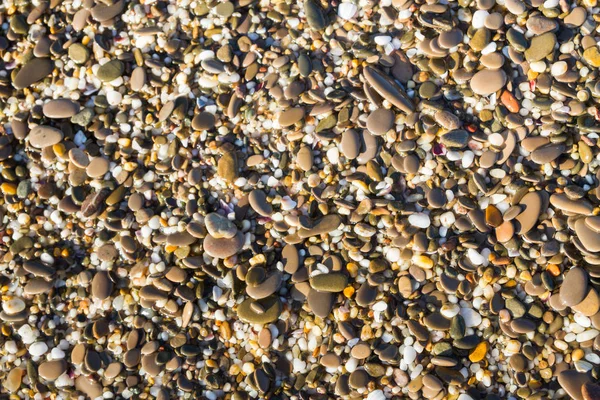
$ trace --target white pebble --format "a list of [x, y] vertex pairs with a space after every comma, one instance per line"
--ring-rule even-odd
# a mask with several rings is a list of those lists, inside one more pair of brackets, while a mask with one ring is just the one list
[[488, 11], [482, 10], [477, 10], [473, 15], [472, 21], [471, 22], [474, 29], [479, 29], [484, 27], [486, 18], [488, 17], [489, 13]]
[[424, 213], [414, 213], [416, 214], [411, 214], [408, 219], [409, 223], [413, 226], [424, 229], [429, 227], [430, 225], [430, 216]]
[[37, 342], [32, 344], [29, 348], [29, 353], [33, 356], [38, 357], [44, 354], [48, 351], [48, 346], [43, 342]]
[[530, 68], [535, 72], [541, 73], [545, 71], [546, 67], [546, 65], [544, 61], [538, 61], [530, 63]]
[[412, 364], [415, 361], [417, 354], [416, 350], [411, 346], [406, 346], [403, 351], [403, 361], [408, 365]]
[[559, 61], [554, 63], [551, 67], [551, 75], [555, 77], [561, 76], [562, 75], [567, 72], [568, 66], [566, 62], [564, 61]]
[[349, 20], [353, 18], [356, 13], [358, 9], [358, 7], [353, 3], [341, 3], [338, 7], [338, 16], [344, 20]]
[[[600, 333], [598, 330], [594, 329], [590, 329], [576, 335], [576, 338], [577, 342], [583, 342], [594, 339]], [[566, 336], [565, 339], [566, 341]]]
[[470, 308], [461, 308], [460, 313], [464, 320], [466, 327], [476, 327], [480, 325], [482, 321], [482, 318], [480, 314], [476, 311]]

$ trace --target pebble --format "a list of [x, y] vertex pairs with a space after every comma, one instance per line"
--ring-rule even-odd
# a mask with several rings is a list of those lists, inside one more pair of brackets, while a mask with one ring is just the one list
[[484, 96], [486, 96], [496, 92], [501, 89], [506, 85], [507, 78], [505, 72], [502, 70], [492, 70], [487, 69], [477, 72], [470, 81], [470, 88], [477, 94]]

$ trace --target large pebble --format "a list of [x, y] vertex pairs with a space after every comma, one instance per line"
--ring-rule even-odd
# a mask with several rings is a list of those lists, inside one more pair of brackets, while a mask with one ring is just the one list
[[244, 235], [238, 231], [232, 238], [216, 238], [210, 235], [206, 236], [203, 244], [204, 250], [209, 256], [222, 259], [230, 257], [238, 253], [243, 247], [245, 240]]
[[500, 69], [492, 70], [486, 69], [478, 72], [474, 75], [470, 82], [471, 89], [477, 94], [484, 96], [490, 95], [503, 88], [506, 84], [507, 80], [506, 73]]

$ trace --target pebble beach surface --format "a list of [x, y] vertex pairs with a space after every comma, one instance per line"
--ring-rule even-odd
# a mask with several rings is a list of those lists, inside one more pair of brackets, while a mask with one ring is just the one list
[[0, 12], [0, 399], [273, 399], [600, 400], [600, 73], [600, 8], [595, 0], [340, 0], [240, 0], [236, 1], [144, 0], [4, 0]]

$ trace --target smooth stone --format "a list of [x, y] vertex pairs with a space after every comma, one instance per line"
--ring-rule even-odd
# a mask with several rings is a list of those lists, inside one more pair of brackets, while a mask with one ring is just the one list
[[196, 114], [192, 120], [192, 128], [195, 130], [207, 130], [211, 129], [215, 126], [216, 122], [215, 115], [209, 112], [201, 112]]
[[585, 218], [585, 222], [587, 226], [595, 232], [600, 234], [600, 216], [591, 216], [593, 217], [589, 217]]
[[233, 238], [236, 234], [238, 230], [234, 223], [225, 217], [217, 213], [210, 213], [206, 215], [205, 220], [206, 229], [211, 236], [217, 239], [224, 238]]
[[91, 160], [86, 168], [86, 172], [89, 177], [94, 178], [99, 178], [104, 176], [109, 170], [110, 166], [110, 162], [106, 159], [102, 157], [96, 157]]
[[28, 136], [29, 144], [34, 147], [38, 148], [42, 148], [54, 145], [62, 141], [64, 136], [63, 132], [59, 129], [50, 126], [38, 125], [31, 130]]
[[[130, 82], [131, 89], [136, 92], [140, 91], [145, 86], [146, 82], [146, 73], [145, 68], [141, 67], [136, 67], [132, 72], [131, 77], [129, 82]], [[193, 123], [192, 121], [192, 125], [193, 127]]]
[[479, 52], [485, 48], [489, 43], [491, 39], [491, 35], [490, 31], [486, 28], [479, 28], [475, 33], [469, 42], [470, 47], [475, 51]]
[[551, 32], [548, 32], [538, 36], [534, 36], [531, 41], [529, 48], [525, 52], [525, 57], [528, 62], [533, 62], [542, 60], [552, 52], [556, 43], [556, 38], [555, 34]]
[[523, 211], [515, 218], [520, 224], [519, 234], [525, 234], [535, 227], [542, 210], [542, 196], [537, 192], [529, 192], [523, 197], [519, 203]]
[[460, 128], [461, 124], [462, 124], [459, 118], [455, 115], [448, 111], [440, 110], [435, 113], [434, 118], [437, 123], [444, 128], [448, 130], [454, 130]]
[[357, 369], [350, 374], [349, 381], [350, 386], [355, 389], [358, 389], [366, 387], [370, 380], [370, 378], [368, 374], [365, 370], [361, 369]]
[[361, 133], [363, 145], [361, 151], [356, 159], [359, 164], [365, 164], [377, 156], [379, 147], [377, 137], [373, 135], [367, 130], [363, 130]]
[[575, 222], [574, 229], [577, 236], [581, 243], [587, 251], [592, 252], [600, 252], [600, 234], [597, 232], [589, 228], [585, 221], [585, 219], [581, 218]]
[[99, 300], [103, 300], [107, 299], [111, 295], [113, 288], [113, 283], [106, 271], [98, 271], [94, 276], [91, 283], [91, 293], [93, 297]]
[[218, 162], [217, 169], [217, 174], [223, 179], [229, 182], [233, 182], [238, 178], [239, 174], [239, 166], [235, 152], [226, 151], [221, 157]]
[[582, 267], [574, 267], [567, 272], [560, 288], [559, 294], [562, 301], [566, 306], [573, 306], [582, 302], [586, 296], [588, 291], [588, 274]]
[[585, 384], [593, 382], [589, 374], [576, 371], [577, 370], [562, 370], [558, 375], [558, 382], [565, 391], [570, 396], [575, 400], [584, 400], [582, 393], [582, 388]]
[[278, 121], [280, 126], [284, 128], [291, 126], [295, 124], [304, 118], [305, 112], [304, 108], [299, 107], [293, 108], [283, 111], [279, 116]]
[[245, 242], [245, 236], [241, 232], [237, 232], [235, 236], [231, 238], [215, 238], [209, 235], [204, 240], [203, 246], [206, 253], [212, 257], [222, 259], [230, 257], [238, 253], [242, 249]]
[[334, 293], [328, 292], [323, 292], [312, 289], [310, 289], [307, 297], [307, 301], [309, 306], [315, 315], [321, 318], [326, 318], [329, 314], [333, 308], [335, 297]]
[[526, 25], [528, 30], [536, 35], [540, 35], [554, 30], [558, 27], [558, 23], [554, 19], [547, 18], [542, 15], [535, 15], [528, 18]]
[[588, 215], [592, 215], [594, 207], [591, 203], [584, 199], [574, 200], [569, 199], [567, 195], [563, 193], [557, 193], [550, 196], [550, 204], [561, 211], [576, 214]]
[[13, 393], [19, 390], [21, 385], [25, 370], [22, 368], [18, 368], [14, 367], [6, 375], [2, 382], [4, 387], [8, 392]]
[[266, 217], [270, 217], [273, 213], [273, 209], [271, 204], [267, 201], [267, 196], [263, 190], [258, 189], [254, 189], [248, 196], [248, 200], [250, 205], [255, 212], [262, 216]]
[[22, 89], [28, 87], [37, 82], [40, 81], [52, 73], [54, 66], [54, 62], [47, 58], [33, 58], [22, 67], [16, 75], [12, 85], [17, 89]]
[[477, 72], [470, 81], [470, 86], [474, 93], [483, 96], [487, 96], [498, 91], [506, 85], [507, 79], [506, 73], [500, 69], [492, 70], [486, 69]]
[[339, 148], [342, 153], [347, 159], [352, 160], [356, 158], [360, 154], [361, 142], [360, 138], [356, 130], [352, 129], [346, 129], [342, 134], [341, 140], [339, 146]]
[[141, 366], [144, 370], [149, 376], [154, 377], [158, 375], [162, 372], [162, 368], [158, 361], [158, 353], [154, 353], [152, 354], [146, 355], [141, 358]]
[[341, 364], [341, 359], [337, 354], [333, 353], [328, 353], [321, 357], [319, 361], [321, 365], [325, 366], [327, 368], [338, 368]]
[[[276, 321], [281, 314], [282, 306], [281, 302], [277, 296], [272, 296], [264, 299], [256, 300], [249, 298], [243, 301], [237, 308], [237, 316], [244, 322], [254, 324], [267, 324]], [[256, 312], [258, 308], [263, 312]]]
[[68, 47], [68, 54], [70, 59], [77, 64], [81, 65], [86, 63], [89, 59], [90, 55], [90, 51], [87, 47], [80, 43], [75, 43]]
[[534, 321], [524, 318], [514, 319], [510, 324], [512, 330], [517, 333], [524, 334], [534, 332], [537, 326], [537, 325]]
[[461, 30], [457, 29], [450, 30], [441, 32], [438, 38], [438, 42], [440, 46], [446, 49], [450, 49], [457, 46], [461, 43], [463, 39], [463, 34]]
[[336, 214], [328, 214], [313, 223], [311, 229], [302, 228], [299, 230], [298, 235], [301, 238], [306, 238], [310, 237], [329, 233], [335, 230], [339, 227], [342, 222], [342, 218]]
[[390, 109], [379, 108], [370, 114], [367, 119], [367, 128], [371, 133], [375, 135], [380, 136], [384, 134], [388, 131], [394, 126], [395, 114]]
[[377, 297], [378, 291], [377, 287], [372, 285], [368, 282], [364, 282], [361, 286], [356, 293], [356, 297], [355, 299], [357, 304], [362, 307], [366, 307], [373, 303]]
[[582, 302], [578, 304], [571, 307], [574, 311], [582, 314], [587, 317], [595, 316], [600, 310], [600, 298], [597, 291], [592, 287], [590, 287], [589, 291]]
[[304, 10], [308, 24], [311, 28], [317, 31], [321, 31], [325, 29], [328, 25], [327, 21], [327, 17], [325, 12], [319, 4], [317, 0], [304, 0]]
[[47, 281], [42, 278], [33, 278], [28, 281], [23, 290], [25, 294], [30, 295], [34, 295], [49, 292], [53, 286], [53, 281]]
[[104, 64], [99, 67], [96, 73], [97, 78], [104, 82], [110, 82], [122, 76], [124, 72], [124, 64], [119, 60], [114, 59]]
[[504, 5], [509, 12], [516, 15], [520, 15], [526, 12], [527, 8], [524, 2], [520, 0], [506, 0]]
[[581, 391], [581, 393], [583, 397], [583, 400], [599, 400], [600, 398], [600, 385], [596, 383], [591, 382], [587, 382], [582, 386]]
[[71, 25], [74, 31], [79, 32], [83, 30], [87, 25], [88, 23], [87, 21], [91, 14], [91, 13], [88, 9], [82, 8], [81, 7], [74, 15], [72, 21], [72, 25]]
[[510, 367], [519, 372], [522, 372], [526, 370], [528, 366], [528, 361], [526, 357], [521, 354], [514, 354], [509, 358], [509, 363]]
[[505, 60], [503, 55], [502, 54], [498, 52], [499, 53], [491, 53], [484, 55], [481, 56], [480, 61], [482, 65], [489, 69], [498, 69], [502, 67], [504, 63]]
[[126, 4], [125, 0], [119, 0], [109, 5], [106, 5], [102, 3], [97, 4], [96, 6], [91, 9], [91, 15], [93, 19], [99, 22], [103, 22], [111, 20], [116, 17], [122, 13], [124, 9]]
[[251, 297], [255, 299], [262, 299], [272, 295], [280, 288], [282, 281], [283, 275], [280, 271], [276, 270], [271, 273], [269, 277], [268, 277], [257, 285], [247, 285], [246, 289], [246, 293]]
[[291, 244], [287, 244], [283, 249], [281, 255], [281, 260], [284, 265], [284, 271], [289, 274], [293, 274], [297, 271], [300, 266], [300, 256], [298, 250], [295, 245]]
[[303, 145], [298, 152], [296, 158], [296, 163], [302, 170], [306, 172], [311, 170], [313, 165], [314, 159], [312, 150], [309, 146]]
[[470, 134], [466, 130], [458, 129], [446, 133], [442, 135], [440, 139], [442, 144], [443, 144], [449, 148], [455, 148], [459, 149], [463, 148], [467, 145], [470, 138]]
[[564, 24], [568, 27], [573, 28], [583, 25], [586, 19], [587, 15], [586, 9], [582, 7], [575, 7], [563, 20]]
[[402, 88], [381, 71], [371, 66], [368, 66], [363, 69], [363, 74], [366, 80], [379, 95], [404, 112], [408, 114], [412, 113], [414, 110], [414, 106], [411, 99], [406, 94]]
[[440, 313], [433, 313], [423, 318], [423, 324], [431, 330], [440, 330], [444, 331], [450, 329], [451, 320], [447, 319]]
[[550, 144], [546, 145], [536, 148], [531, 154], [531, 160], [538, 164], [544, 164], [552, 162], [564, 153], [566, 149], [565, 145], [561, 143], [555, 144]]
[[54, 381], [67, 370], [67, 363], [63, 360], [55, 360], [53, 361], [47, 361], [40, 364], [38, 368], [38, 372], [41, 377], [47, 381]]
[[91, 379], [84, 375], [81, 375], [75, 379], [75, 388], [79, 391], [87, 395], [91, 399], [95, 399], [101, 396], [103, 392], [103, 388], [101, 384]]
[[334, 273], [321, 274], [314, 276], [310, 278], [310, 283], [311, 287], [315, 290], [326, 292], [341, 292], [346, 286], [348, 282], [348, 278], [346, 274], [342, 273]]
[[447, 198], [445, 193], [442, 189], [438, 188], [433, 188], [428, 191], [426, 197], [429, 204], [432, 208], [441, 208], [445, 206], [447, 202]]

